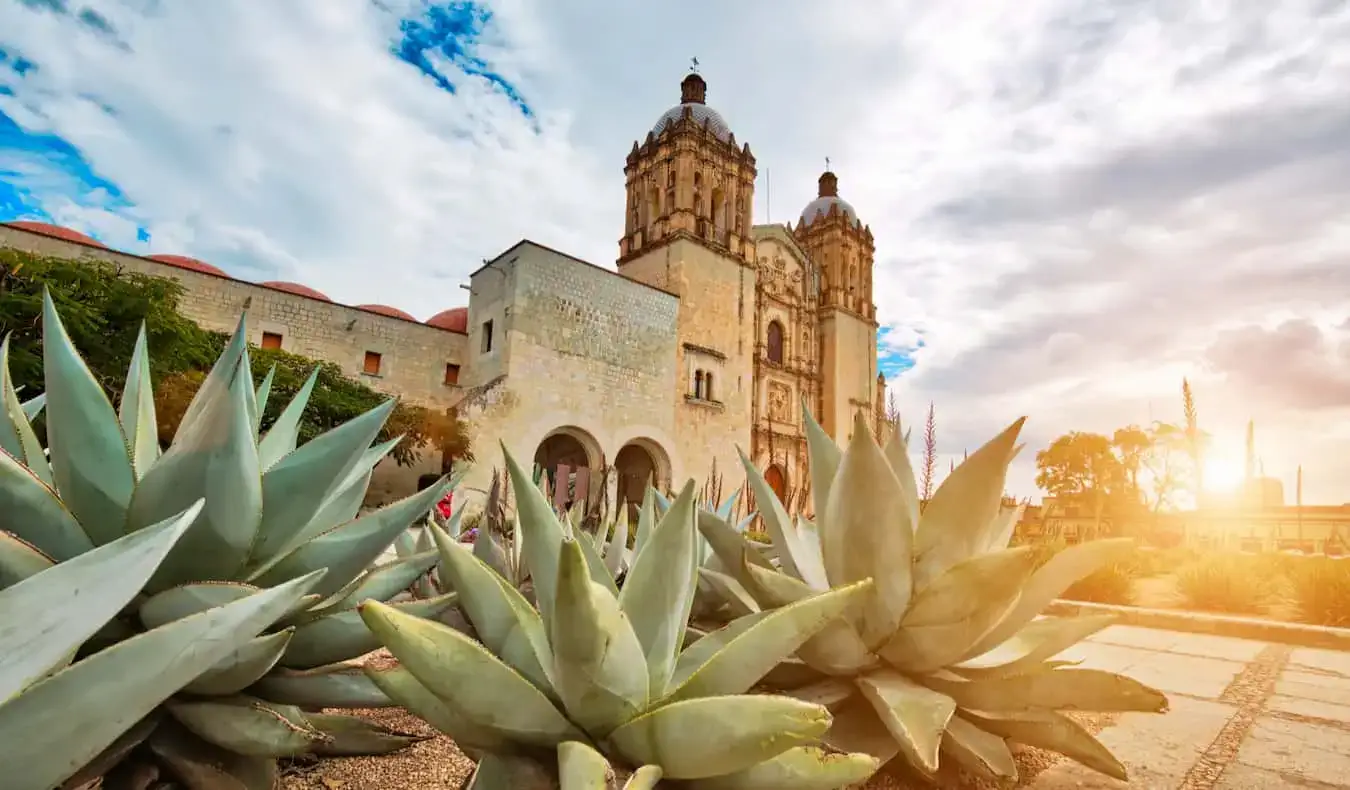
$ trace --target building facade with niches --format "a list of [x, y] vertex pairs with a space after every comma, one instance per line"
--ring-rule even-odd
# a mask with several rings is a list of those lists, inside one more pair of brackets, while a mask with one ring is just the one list
[[[626, 196], [616, 273], [531, 241], [520, 241], [469, 276], [469, 305], [448, 309], [424, 321], [386, 305], [342, 305], [299, 283], [247, 283], [201, 261], [174, 255], [144, 257], [120, 253], [70, 229], [25, 222], [0, 223], [0, 244], [46, 254], [104, 259], [134, 271], [172, 277], [185, 286], [183, 312], [209, 329], [230, 330], [242, 310], [249, 310], [252, 341], [335, 362], [374, 388], [436, 408], [456, 409], [471, 424], [478, 462], [465, 481], [467, 499], [481, 497], [500, 462], [499, 442], [522, 461], [531, 460], [553, 480], [556, 502], [635, 506], [649, 478], [664, 486], [720, 473], [729, 490], [743, 481], [737, 448], [744, 450], [784, 499], [808, 509], [806, 449], [800, 405], [807, 403], [832, 437], [846, 442], [858, 409], [880, 424], [885, 381], [877, 371], [877, 325], [872, 297], [873, 238], [870, 230], [839, 195], [836, 175], [821, 175], [818, 194], [793, 225], [753, 224], [756, 157], [706, 101], [707, 84], [694, 73], [682, 81], [680, 102], [662, 114], [643, 139], [633, 144], [625, 162]], [[438, 471], [441, 459], [433, 452], [414, 470], [382, 464], [371, 494], [378, 500], [411, 492], [419, 474]]]

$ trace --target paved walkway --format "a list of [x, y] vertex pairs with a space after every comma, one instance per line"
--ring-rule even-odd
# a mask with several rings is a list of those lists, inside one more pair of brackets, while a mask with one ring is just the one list
[[[1131, 780], [1128, 787], [1167, 790], [1246, 790], [1260, 788], [1350, 788], [1350, 653], [1308, 649], [1224, 637], [1120, 626], [1108, 628], [1060, 657], [1083, 660], [1080, 666], [1124, 673], [1168, 693], [1172, 709], [1165, 715], [1123, 713], [1097, 736], [1127, 765]], [[1120, 788], [1128, 786], [1065, 760], [1042, 773], [1029, 786], [1038, 790], [1062, 790], [1066, 788]]]

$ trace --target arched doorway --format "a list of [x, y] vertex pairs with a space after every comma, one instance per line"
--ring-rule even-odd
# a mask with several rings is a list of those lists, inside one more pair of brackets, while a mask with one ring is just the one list
[[582, 431], [571, 429], [559, 429], [545, 437], [536, 450], [534, 461], [536, 472], [547, 476], [550, 499], [556, 508], [567, 511], [577, 502], [589, 502], [593, 493], [591, 478], [594, 441]]
[[635, 525], [648, 483], [660, 487], [662, 483], [662, 468], [658, 460], [661, 450], [653, 445], [649, 447], [647, 442], [639, 440], [624, 445], [615, 457], [614, 468], [617, 479], [616, 495], [619, 503], [626, 508], [630, 525]]
[[775, 463], [770, 465], [765, 471], [765, 480], [778, 498], [779, 502], [787, 506], [786, 499], [786, 494], [787, 484], [785, 472], [780, 465]]

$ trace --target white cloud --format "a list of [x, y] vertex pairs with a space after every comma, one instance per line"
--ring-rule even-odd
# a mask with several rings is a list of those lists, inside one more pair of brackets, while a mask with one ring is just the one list
[[[459, 90], [452, 96], [388, 52], [399, 22], [417, 3], [307, 1], [282, 4], [221, 0], [211, 3], [93, 3], [125, 45], [23, 4], [0, 5], [0, 43], [38, 64], [0, 109], [27, 128], [60, 134], [125, 195], [132, 208], [68, 201], [68, 187], [50, 173], [24, 176], [52, 213], [132, 249], [136, 223], [152, 231], [154, 251], [194, 254], [244, 277], [299, 279], [343, 301], [385, 301], [424, 316], [463, 299], [457, 285], [480, 261], [525, 236], [609, 266], [622, 222], [622, 164], [629, 147], [677, 97], [677, 80], [696, 54], [710, 83], [709, 99], [760, 160], [756, 219], [794, 220], [828, 154], [841, 176], [841, 190], [878, 237], [877, 302], [894, 347], [923, 346], [894, 389], [909, 416], [936, 400], [944, 454], [972, 448], [1018, 414], [1029, 414], [1031, 450], [1069, 428], [1108, 430], [1126, 423], [1178, 418], [1180, 376], [1192, 377], [1209, 430], [1238, 433], [1253, 415], [1267, 470], [1287, 478], [1303, 462], [1308, 501], [1350, 500], [1350, 473], [1341, 462], [1350, 433], [1350, 407], [1322, 399], [1314, 410], [1288, 390], [1255, 387], [1232, 344], [1302, 315], [1327, 328], [1349, 315], [1350, 76], [1350, 4], [1333, 0], [1290, 0], [1276, 4], [1066, 0], [836, 3], [827, 14], [809, 2], [640, 4], [605, 1], [500, 0], [478, 55], [525, 94], [538, 124], [489, 83], [435, 63]], [[1010, 489], [1031, 494], [1032, 451], [1019, 460]], [[1267, 362], [1270, 378], [1286, 377], [1278, 355]]]

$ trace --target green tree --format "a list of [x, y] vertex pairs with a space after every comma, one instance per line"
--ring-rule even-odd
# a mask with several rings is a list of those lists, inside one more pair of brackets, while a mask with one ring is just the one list
[[[0, 249], [0, 332], [10, 334], [10, 366], [16, 383], [34, 394], [42, 389], [41, 311], [43, 287], [49, 287], [69, 334], [94, 374], [114, 399], [119, 398], [139, 327], [145, 322], [152, 367], [161, 442], [169, 442], [189, 401], [229, 338], [225, 334], [204, 330], [178, 311], [183, 289], [175, 280], [128, 272], [103, 261], [39, 256], [12, 249]], [[276, 372], [262, 426], [268, 428], [317, 365], [319, 379], [300, 425], [300, 440], [304, 442], [376, 406], [388, 397], [343, 374], [339, 366], [282, 351], [251, 348], [250, 355], [255, 383], [275, 364]], [[448, 458], [471, 460], [467, 428], [458, 416], [400, 402], [382, 430], [381, 440], [401, 435], [405, 438], [391, 454], [400, 465], [412, 464], [421, 450], [433, 447]]]

